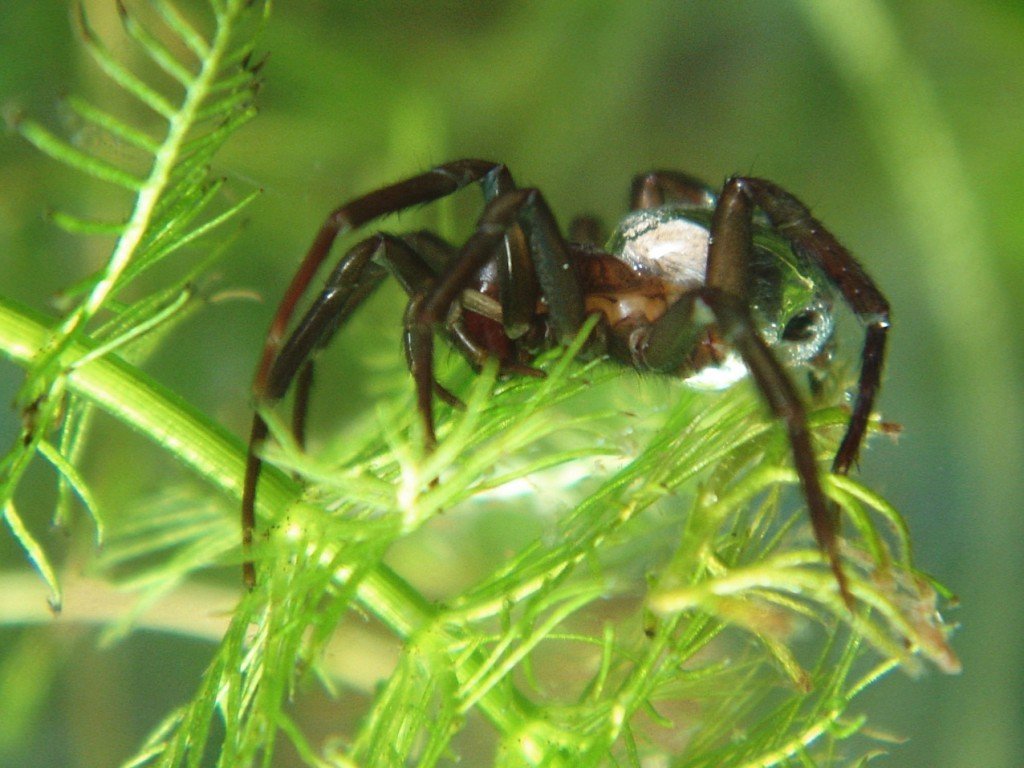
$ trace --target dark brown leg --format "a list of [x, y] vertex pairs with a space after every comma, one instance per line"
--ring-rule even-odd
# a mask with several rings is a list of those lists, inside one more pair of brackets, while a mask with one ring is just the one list
[[[427, 172], [356, 198], [331, 212], [325, 220], [286, 290], [271, 322], [252, 386], [253, 397], [257, 404], [280, 398], [307, 359], [290, 351], [280, 363], [286, 332], [295, 309], [340, 234], [356, 229], [375, 219], [445, 197], [472, 183], [480, 182], [487, 200], [514, 188], [511, 176], [504, 164], [466, 158], [439, 166]], [[257, 413], [254, 417], [248, 450], [242, 504], [243, 548], [250, 552], [254, 525], [256, 489], [261, 468], [258, 452], [268, 433], [267, 425]], [[307, 342], [305, 334], [313, 331], [322, 336], [325, 330], [317, 328], [313, 327], [304, 332], [301, 328], [292, 335], [296, 349]], [[244, 582], [251, 588], [255, 582], [253, 563], [247, 560], [243, 568]], [[301, 375], [303, 382], [299, 400], [305, 402], [312, 379], [311, 371]], [[322, 318], [332, 317], [332, 312], [343, 312], [343, 304], [330, 310], [321, 307]], [[321, 303], [338, 303], [340, 299], [321, 296]], [[304, 431], [304, 416], [292, 419]]]
[[819, 264], [866, 328], [856, 400], [847, 430], [833, 462], [833, 472], [847, 474], [851, 466], [856, 463], [880, 382], [883, 365], [887, 333], [890, 323], [890, 308], [888, 302], [862, 267], [823, 225], [813, 217], [806, 206], [785, 190], [770, 181], [754, 178], [735, 178], [728, 183], [738, 186], [768, 217], [775, 229], [789, 240], [797, 251]]
[[434, 275], [440, 275], [456, 257], [459, 249], [429, 230], [423, 230], [402, 235], [401, 239], [415, 252]]
[[675, 171], [655, 170], [637, 176], [632, 180], [630, 196], [630, 210], [657, 208], [672, 202], [710, 209], [715, 205], [715, 191], [702, 181], [690, 175]]
[[347, 276], [332, 275], [325, 289], [308, 311], [278, 357], [272, 370], [266, 396], [269, 403], [283, 397], [291, 384], [292, 378], [296, 379], [293, 406], [292, 433], [300, 448], [305, 446], [305, 427], [311, 389], [313, 384], [316, 352], [325, 347], [353, 312], [376, 290], [386, 277], [387, 270], [367, 260], [380, 252], [387, 258], [387, 243], [380, 236], [362, 242], [350, 251], [343, 263], [361, 262], [359, 273], [352, 285], [346, 283]]
[[[266, 406], [283, 397], [298, 376], [292, 424], [295, 435], [300, 444], [304, 441], [305, 419], [313, 376], [313, 354], [327, 343], [358, 307], [382, 282], [388, 272], [373, 260], [385, 263], [408, 292], [421, 291], [435, 276], [430, 267], [403, 240], [382, 234], [362, 241], [349, 251], [329, 277], [325, 286], [288, 339], [274, 357], [264, 378], [261, 403]], [[260, 453], [268, 434], [267, 424], [258, 411], [254, 415], [249, 442], [241, 512], [244, 552], [250, 552], [255, 521], [256, 493], [262, 466]], [[255, 570], [251, 559], [243, 562], [243, 579], [250, 588], [255, 585]]]
[[267, 381], [295, 309], [339, 234], [356, 229], [378, 218], [445, 197], [472, 183], [480, 182], [488, 199], [513, 187], [511, 176], [504, 165], [487, 161], [466, 159], [439, 166], [425, 173], [364, 195], [332, 211], [325, 220], [287, 289], [270, 325], [253, 385], [253, 394], [258, 403], [266, 396]]
[[715, 324], [725, 341], [739, 353], [774, 415], [785, 424], [796, 471], [800, 481], [816, 540], [828, 558], [842, 595], [848, 605], [853, 605], [846, 579], [841, 567], [836, 540], [838, 525], [837, 509], [824, 496], [803, 404], [786, 371], [761, 338], [743, 300], [723, 290], [705, 287], [686, 295], [676, 302], [652, 329], [649, 346], [652, 351], [645, 360], [652, 368], [665, 370], [678, 366], [688, 355], [693, 343], [703, 328], [696, 320], [698, 306], [702, 304], [713, 314]]
[[304, 449], [306, 442], [306, 420], [309, 408], [310, 396], [314, 382], [315, 364], [312, 357], [301, 366], [296, 377], [295, 392], [292, 411], [292, 433], [298, 446]]
[[567, 247], [550, 210], [539, 191], [535, 189], [522, 189], [498, 196], [487, 205], [478, 223], [477, 229], [448, 269], [426, 293], [416, 299], [407, 316], [411, 368], [416, 385], [418, 406], [423, 421], [425, 440], [429, 448], [436, 442], [432, 405], [433, 373], [433, 333], [435, 326], [443, 322], [452, 304], [478, 271], [500, 248], [507, 233], [517, 227], [521, 229], [530, 245], [531, 264], [542, 292], [548, 301], [550, 323], [560, 341], [569, 342], [579, 330], [585, 317], [582, 289]]
[[840, 562], [837, 548], [838, 511], [825, 497], [802, 402], [785, 370], [759, 335], [747, 308], [746, 287], [752, 244], [751, 228], [755, 202], [746, 193], [741, 182], [735, 179], [727, 182], [713, 214], [707, 271], [706, 286], [686, 295], [670, 307], [652, 328], [644, 352], [645, 363], [658, 370], [670, 370], [682, 365], [701, 330], [695, 311], [702, 304], [711, 310], [716, 325], [724, 340], [739, 353], [772, 411], [786, 426], [795, 468], [803, 490], [816, 540], [827, 556], [845, 602], [852, 607], [852, 600]]
[[[402, 237], [424, 261], [436, 275], [444, 272], [450, 264], [458, 258], [459, 250], [430, 231], [420, 231]], [[466, 333], [460, 321], [457, 317], [447, 330], [451, 341], [474, 369], [478, 371], [488, 356], [488, 351], [475, 343]], [[452, 393], [435, 382], [435, 393], [450, 406], [461, 408], [465, 405]], [[406, 331], [404, 338], [404, 351], [411, 370], [411, 335]], [[499, 304], [498, 312], [486, 316], [499, 321], [503, 318]], [[408, 327], [411, 321], [406, 321], [403, 326]]]

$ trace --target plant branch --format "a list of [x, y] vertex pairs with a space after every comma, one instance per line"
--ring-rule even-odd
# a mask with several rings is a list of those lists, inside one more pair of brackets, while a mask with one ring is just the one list
[[[116, 356], [109, 355], [74, 368], [66, 375], [69, 389], [168, 450], [194, 472], [236, 500], [240, 499], [245, 456], [242, 442], [171, 391]], [[436, 611], [429, 602], [385, 564], [363, 577], [356, 590], [357, 600], [400, 638], [406, 639], [435, 618]], [[45, 317], [0, 296], [0, 352], [22, 365], [28, 365], [49, 337], [50, 329]], [[298, 484], [270, 465], [262, 475], [259, 491], [259, 509], [268, 519], [279, 519], [300, 493]], [[509, 733], [524, 717], [521, 703], [505, 687], [492, 686], [478, 704], [501, 732]], [[82, 337], [71, 344], [65, 352], [70, 363], [91, 353], [96, 345]], [[478, 652], [461, 667], [466, 676], [476, 675], [487, 660]]]

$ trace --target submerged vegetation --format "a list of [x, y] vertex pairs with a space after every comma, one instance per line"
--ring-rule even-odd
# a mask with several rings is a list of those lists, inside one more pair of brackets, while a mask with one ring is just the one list
[[[856, 607], [846, 607], [801, 509], [784, 432], [745, 383], [720, 394], [694, 393], [677, 383], [575, 358], [591, 325], [570, 346], [540, 359], [547, 378], [499, 380], [493, 365], [474, 376], [460, 360], [442, 360], [442, 376], [465, 401], [466, 409], [441, 411], [438, 449], [426, 456], [400, 355], [380, 368], [374, 405], [306, 454], [295, 445], [276, 413], [266, 413], [273, 435], [259, 497], [258, 584], [249, 594], [237, 587], [241, 553], [237, 518], [245, 446], [223, 426], [140, 370], [151, 354], [189, 334], [187, 320], [222, 296], [209, 270], [230, 251], [241, 213], [257, 194], [213, 173], [215, 153], [253, 116], [268, 6], [260, 2], [211, 0], [201, 26], [169, 0], [157, 0], [138, 15], [118, 4], [126, 34], [145, 56], [137, 71], [110, 51], [82, 14], [81, 42], [111, 83], [150, 115], [144, 125], [94, 102], [68, 96], [68, 108], [108, 139], [89, 152], [26, 117], [15, 119], [22, 137], [59, 162], [119, 191], [121, 218], [98, 220], [60, 211], [51, 220], [76, 236], [114, 243], [101, 267], [62, 292], [56, 321], [7, 298], [0, 299], [0, 352], [26, 370], [18, 401], [23, 423], [0, 468], [0, 499], [8, 532], [46, 585], [52, 607], [68, 620], [100, 624], [106, 642], [124, 642], [144, 628], [216, 642], [186, 700], [149, 723], [149, 734], [125, 766], [269, 765], [356, 766], [413, 764], [762, 766], [855, 764], [879, 747], [852, 704], [861, 692], [898, 666], [914, 674], [926, 663], [948, 672], [958, 669], [936, 602], [947, 594], [914, 567], [907, 527], [893, 506], [855, 479], [828, 476], [825, 489], [844, 511], [843, 557]], [[158, 490], [136, 489], [123, 510], [110, 510], [87, 465], [97, 411], [129, 427], [105, 435], [140, 433], [192, 475]], [[55, 524], [69, 526], [75, 505], [86, 508], [98, 545], [82, 563], [56, 554], [19, 512], [19, 483], [39, 458], [56, 472]], [[838, 386], [812, 413], [812, 426], [823, 461], [833, 453], [847, 417]], [[0, 710], [25, 705], [17, 723], [29, 727], [47, 677], [40, 676]], [[11, 610], [0, 622], [46, 624], [39, 615]], [[24, 645], [4, 661], [9, 679], [29, 655]], [[73, 596], [86, 593], [106, 604], [87, 614]], [[178, 593], [190, 607], [172, 617], [164, 607]], [[0, 725], [0, 751], [23, 737]], [[176, 85], [162, 90], [149, 84], [154, 70]]]

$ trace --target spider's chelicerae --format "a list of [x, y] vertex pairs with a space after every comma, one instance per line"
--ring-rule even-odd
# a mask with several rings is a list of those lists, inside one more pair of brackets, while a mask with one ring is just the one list
[[[576, 219], [564, 237], [539, 189], [517, 189], [504, 164], [469, 159], [452, 162], [350, 201], [329, 214], [286, 291], [270, 326], [253, 385], [255, 401], [264, 406], [282, 398], [296, 379], [293, 430], [301, 444], [314, 357], [390, 272], [409, 294], [403, 337], [428, 450], [435, 443], [433, 396], [455, 404], [458, 400], [434, 379], [433, 338], [439, 328], [474, 367], [496, 357], [504, 374], [542, 375], [529, 364], [538, 352], [573, 339], [590, 313], [600, 317], [586, 350], [636, 368], [680, 376], [697, 386], [721, 388], [750, 373], [772, 412], [784, 422], [817, 541], [828, 558], [845, 600], [850, 600], [837, 551], [838, 512], [824, 495], [806, 421], [805, 408], [786, 371], [793, 367], [821, 368], [828, 363], [833, 329], [833, 297], [839, 294], [866, 327], [858, 386], [847, 429], [831, 470], [844, 475], [856, 461], [879, 384], [889, 317], [888, 303], [869, 276], [838, 241], [793, 195], [768, 180], [734, 176], [718, 192], [680, 172], [654, 171], [635, 177], [631, 191], [631, 209], [606, 245], [598, 244], [600, 227], [590, 218]], [[381, 217], [442, 198], [470, 184], [480, 183], [486, 203], [474, 233], [463, 245], [453, 245], [426, 231], [400, 236], [378, 233], [356, 244], [344, 255], [293, 332], [285, 336], [295, 309], [337, 237]], [[244, 486], [242, 521], [244, 546], [251, 547], [261, 448], [268, 435], [267, 424], [257, 411], [253, 421]], [[255, 583], [252, 561], [245, 564], [246, 583]]]

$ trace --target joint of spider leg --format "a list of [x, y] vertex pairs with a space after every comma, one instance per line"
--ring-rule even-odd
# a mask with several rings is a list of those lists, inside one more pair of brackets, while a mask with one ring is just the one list
[[511, 177], [507, 167], [503, 164], [497, 164], [486, 174], [481, 181], [484, 191], [485, 197], [492, 198], [501, 192], [500, 188], [502, 180], [507, 184], [511, 185]]
[[[459, 189], [472, 183], [472, 172], [468, 169], [459, 167], [461, 172], [457, 173], [450, 167], [446, 166], [438, 166], [431, 169], [428, 173], [450, 179], [453, 184]], [[483, 181], [486, 183], [486, 176]]]
[[862, 317], [862, 322], [870, 329], [875, 329], [881, 331], [887, 331], [891, 326], [891, 321], [888, 309], [883, 312], [872, 313]]

